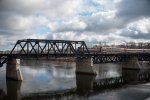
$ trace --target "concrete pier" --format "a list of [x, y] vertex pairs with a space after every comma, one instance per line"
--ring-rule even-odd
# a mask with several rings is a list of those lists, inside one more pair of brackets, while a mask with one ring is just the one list
[[129, 61], [122, 62], [122, 68], [125, 69], [134, 69], [138, 70], [143, 68], [142, 63], [142, 61], [138, 61], [137, 57], [132, 57], [134, 58], [127, 60]]
[[76, 65], [76, 73], [79, 74], [91, 74], [96, 75], [96, 71], [93, 65], [93, 61], [92, 57], [88, 57], [86, 58], [77, 58]]
[[23, 80], [23, 79], [20, 69], [20, 59], [12, 59], [7, 62], [6, 71], [6, 78], [12, 79], [15, 80]]

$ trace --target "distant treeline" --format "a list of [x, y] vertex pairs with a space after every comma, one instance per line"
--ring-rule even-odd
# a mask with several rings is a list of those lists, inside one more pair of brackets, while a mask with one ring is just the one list
[[99, 44], [97, 45], [92, 46], [97, 48], [98, 46], [98, 48], [105, 47], [113, 47], [122, 48], [135, 49], [150, 49], [150, 44], [148, 41], [147, 43], [143, 42], [136, 43], [134, 42], [130, 42], [122, 44], [116, 45], [118, 44], [113, 45], [115, 44], [109, 45], [106, 44], [104, 45]]
[[138, 49], [150, 49], [150, 43], [144, 43], [140, 42], [138, 43], [132, 42], [128, 42], [130, 43], [127, 43], [123, 45], [118, 45], [118, 47], [125, 48]]

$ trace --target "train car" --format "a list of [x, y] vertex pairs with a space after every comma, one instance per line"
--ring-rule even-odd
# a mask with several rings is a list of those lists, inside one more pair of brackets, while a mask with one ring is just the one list
[[[130, 49], [124, 48], [110, 47], [96, 47], [92, 48], [88, 48], [88, 49], [91, 54], [95, 54], [106, 53], [104, 54], [109, 53], [107, 54], [112, 53], [141, 53], [145, 52], [146, 53], [150, 53], [150, 49]], [[84, 52], [80, 47], [79, 51], [80, 49], [80, 52]]]
[[111, 47], [103, 47], [102, 49], [102, 53], [121, 53], [125, 51], [125, 49], [123, 48]]
[[96, 54], [101, 53], [101, 48], [88, 48], [89, 52], [92, 54]]
[[150, 54], [150, 49], [125, 49], [125, 52], [130, 53], [144, 53], [142, 52], [148, 53], [149, 52]]

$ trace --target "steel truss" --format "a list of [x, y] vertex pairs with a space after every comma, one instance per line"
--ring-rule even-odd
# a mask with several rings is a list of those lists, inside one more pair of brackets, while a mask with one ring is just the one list
[[137, 57], [139, 61], [150, 61], [150, 54], [148, 53], [149, 54], [145, 53], [146, 54], [142, 53], [144, 54], [138, 54]]
[[[49, 40], [33, 39], [26, 39], [24, 40], [18, 40], [17, 42], [10, 53], [11, 54], [16, 54], [21, 56], [22, 55], [31, 56], [36, 55], [40, 56], [41, 55], [58, 56], [75, 56], [79, 54], [89, 54], [88, 48], [87, 47], [84, 41], [76, 41], [60, 40]], [[82, 52], [81, 50], [82, 48]]]
[[117, 55], [108, 54], [104, 55], [106, 54], [102, 54], [100, 55], [94, 55], [93, 58], [93, 62], [94, 64], [107, 63], [114, 63], [123, 61], [123, 56], [121, 55], [115, 54]]
[[126, 61], [130, 60], [134, 57], [138, 57], [136, 58], [140, 61], [150, 61], [150, 53], [134, 53], [132, 54], [128, 53], [124, 53], [118, 54], [120, 53], [116, 54], [96, 54], [92, 55], [93, 59], [93, 63], [95, 64], [106, 63], [114, 63]]

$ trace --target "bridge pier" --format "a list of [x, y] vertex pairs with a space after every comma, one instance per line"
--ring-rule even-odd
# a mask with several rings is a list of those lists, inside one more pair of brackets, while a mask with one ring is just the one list
[[140, 62], [137, 57], [134, 57], [132, 58], [127, 61], [122, 62], [122, 68], [125, 69], [131, 69], [138, 70], [143, 68], [141, 60]]
[[96, 70], [93, 65], [93, 61], [92, 57], [86, 57], [88, 58], [82, 57], [83, 58], [79, 57], [81, 58], [77, 58], [76, 65], [76, 73], [79, 74], [89, 74], [96, 75]]
[[21, 89], [20, 91], [21, 87], [22, 82], [20, 81], [6, 80], [7, 88], [7, 100], [20, 100], [21, 99], [20, 94]]
[[94, 82], [95, 76], [91, 75], [82, 75], [84, 74], [80, 75], [82, 74], [77, 74], [76, 77], [77, 91], [79, 91], [81, 93], [86, 94], [87, 93], [88, 95], [88, 92], [92, 91], [94, 86], [93, 84]]
[[20, 69], [20, 59], [11, 59], [7, 62], [6, 69], [6, 78], [12, 79], [15, 80], [23, 80], [23, 79]]

